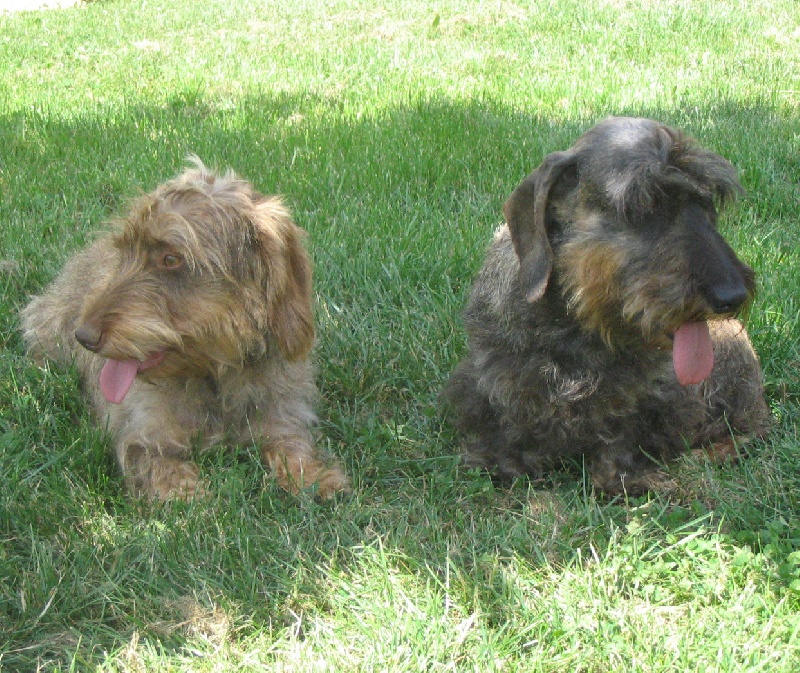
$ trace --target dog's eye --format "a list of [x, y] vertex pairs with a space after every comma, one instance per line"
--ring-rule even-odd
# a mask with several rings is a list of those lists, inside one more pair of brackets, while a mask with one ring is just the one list
[[184, 262], [183, 257], [175, 253], [166, 253], [159, 259], [159, 264], [162, 269], [169, 270], [176, 270], [182, 267]]

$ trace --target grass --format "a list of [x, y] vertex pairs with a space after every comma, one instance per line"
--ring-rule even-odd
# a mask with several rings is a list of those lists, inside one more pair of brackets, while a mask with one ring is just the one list
[[[800, 458], [796, 428], [800, 402], [800, 82], [799, 9], [794, 0], [665, 2], [356, 1], [221, 2], [99, 0], [74, 9], [0, 16], [0, 669], [58, 671], [795, 671], [800, 665]], [[458, 313], [509, 192], [547, 153], [570, 145], [581, 131], [608, 114], [648, 115], [684, 128], [735, 163], [749, 194], [725, 213], [723, 231], [758, 274], [760, 291], [747, 325], [763, 363], [775, 430], [736, 466], [676, 465], [682, 492], [627, 501], [596, 496], [580, 473], [556, 473], [548, 483], [497, 488], [484, 474], [459, 466], [457, 441], [438, 400], [440, 388], [465, 347]], [[179, 172], [189, 151], [220, 167], [232, 166], [266, 192], [283, 193], [308, 236], [315, 261], [323, 444], [342, 458], [354, 480], [354, 495], [324, 504], [278, 491], [247, 446], [198, 458], [213, 484], [208, 502], [155, 506], [128, 499], [72, 372], [37, 368], [25, 359], [16, 312], [128, 198]]]

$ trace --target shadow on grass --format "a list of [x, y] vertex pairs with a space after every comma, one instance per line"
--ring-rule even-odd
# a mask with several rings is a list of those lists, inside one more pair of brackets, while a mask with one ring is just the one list
[[[701, 111], [626, 110], [683, 127], [736, 164], [751, 195], [732, 211], [733, 221], [752, 224], [731, 236], [765, 281], [754, 315], [753, 337], [765, 360], [781, 437], [761, 449], [768, 458], [715, 476], [697, 467], [696, 497], [680, 504], [657, 498], [630, 503], [596, 500], [579, 474], [557, 474], [549, 484], [497, 488], [484, 474], [459, 468], [456, 440], [438, 405], [439, 389], [465, 347], [458, 313], [509, 192], [550, 151], [567, 148], [591, 122], [548, 120], [510, 110], [495, 102], [421, 101], [364, 118], [352, 116], [343, 100], [279, 95], [244, 99], [233, 107], [189, 92], [161, 108], [121, 107], [67, 122], [33, 111], [0, 119], [2, 255], [0, 330], [4, 371], [0, 401], [9, 412], [0, 422], [3, 461], [0, 571], [1, 663], [11, 668], [68, 660], [89, 665], [137, 638], [150, 638], [157, 648], [180, 652], [195, 628], [186, 611], [199, 610], [211, 630], [218, 603], [241, 616], [227, 623], [228, 635], [257, 626], [272, 632], [289, 626], [297, 613], [338, 609], [326, 586], [359, 565], [364, 549], [382, 548], [410, 573], [431, 572], [443, 582], [445, 567], [457, 574], [462, 598], [495, 605], [502, 619], [504, 563], [517, 558], [534, 567], [570, 564], [578, 550], [600, 549], [644, 511], [653, 537], [697, 523], [713, 529], [723, 516], [732, 535], [771, 531], [772, 539], [787, 540], [798, 531], [774, 526], [797, 507], [796, 468], [788, 458], [800, 383], [782, 364], [799, 354], [790, 288], [798, 288], [798, 232], [775, 225], [797, 210], [797, 160], [779, 150], [798, 123], [796, 113], [724, 105]], [[24, 362], [15, 312], [56, 273], [65, 258], [130, 198], [178, 172], [190, 151], [219, 168], [233, 167], [264, 192], [282, 193], [305, 230], [316, 265], [323, 442], [351, 468], [357, 493], [328, 506], [278, 493], [249, 450], [202, 458], [220, 491], [215, 501], [197, 505], [151, 508], [127, 500], [70, 375], [43, 373]], [[775, 260], [782, 260], [783, 278], [773, 278]], [[718, 488], [711, 499], [706, 478]]]

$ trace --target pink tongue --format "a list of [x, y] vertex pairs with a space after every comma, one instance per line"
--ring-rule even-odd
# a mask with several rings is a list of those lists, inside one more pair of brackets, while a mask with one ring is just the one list
[[708, 325], [705, 321], [685, 323], [674, 333], [673, 352], [673, 364], [676, 377], [680, 384], [685, 386], [702, 382], [710, 375], [714, 362], [713, 349], [709, 333]]
[[100, 373], [99, 380], [100, 387], [103, 394], [108, 401], [114, 404], [119, 404], [123, 401], [131, 386], [139, 370], [141, 363], [137, 360], [125, 360], [123, 361], [107, 359]]

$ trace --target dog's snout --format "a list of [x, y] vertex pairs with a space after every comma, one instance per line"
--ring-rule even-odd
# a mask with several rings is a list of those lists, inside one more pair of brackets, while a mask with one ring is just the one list
[[690, 235], [687, 239], [686, 252], [693, 275], [703, 297], [711, 311], [720, 315], [737, 313], [752, 297], [754, 290], [754, 275], [752, 269], [742, 262], [726, 241], [711, 223], [707, 212], [695, 203], [683, 209], [683, 217]]
[[92, 352], [96, 352], [100, 349], [102, 338], [102, 331], [97, 327], [84, 323], [77, 328], [75, 332], [75, 338], [83, 347]]
[[748, 292], [744, 283], [731, 280], [727, 282], [718, 284], [708, 289], [707, 295], [707, 299], [712, 309], [715, 313], [722, 314], [735, 313], [748, 301]]

